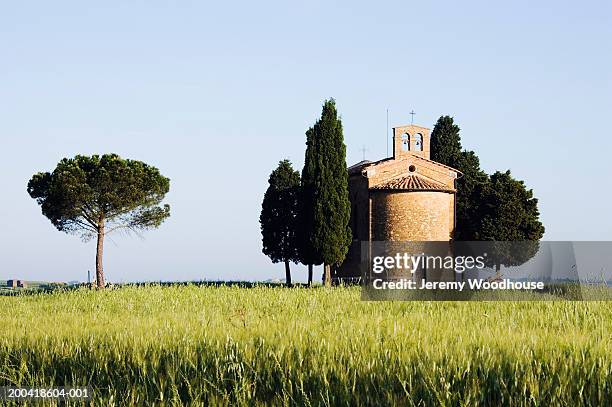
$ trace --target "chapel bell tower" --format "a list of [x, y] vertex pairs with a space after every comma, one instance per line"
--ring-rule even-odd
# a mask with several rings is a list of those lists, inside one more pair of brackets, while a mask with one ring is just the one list
[[393, 130], [393, 158], [398, 159], [409, 154], [417, 155], [426, 159], [430, 159], [430, 129], [424, 127], [413, 125], [406, 125], [408, 126], [394, 127]]

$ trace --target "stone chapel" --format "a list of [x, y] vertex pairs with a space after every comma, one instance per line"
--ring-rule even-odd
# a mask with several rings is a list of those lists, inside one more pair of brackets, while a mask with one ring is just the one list
[[348, 168], [349, 180], [349, 197], [351, 204], [351, 215], [350, 224], [353, 240], [344, 263], [334, 273], [336, 279], [354, 278], [360, 276], [361, 242], [366, 241], [448, 241], [452, 239], [455, 227], [455, 208], [456, 180], [461, 174], [458, 170], [434, 161], [430, 159], [430, 129], [415, 125], [407, 125], [393, 128], [393, 156], [374, 162], [364, 160]]

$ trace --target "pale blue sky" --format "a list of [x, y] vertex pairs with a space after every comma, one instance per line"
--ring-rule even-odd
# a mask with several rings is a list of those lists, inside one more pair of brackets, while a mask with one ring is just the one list
[[[264, 279], [284, 276], [283, 265], [272, 265], [261, 252], [258, 216], [269, 173], [280, 159], [288, 158], [301, 170], [305, 129], [317, 119], [324, 98], [335, 97], [343, 119], [349, 164], [361, 160], [361, 146], [366, 145], [369, 160], [385, 157], [385, 110], [389, 107], [391, 125], [410, 123], [410, 109], [416, 110], [415, 123], [431, 127], [439, 115], [451, 114], [461, 127], [464, 146], [476, 150], [486, 171], [512, 169], [538, 196], [547, 240], [612, 240], [610, 176], [612, 92], [612, 7], [608, 1], [419, 2], [344, 2], [322, 1], [295, 2], [107, 1], [94, 6], [81, 1], [14, 1], [0, 5], [0, 183], [0, 278], [83, 280], [94, 265], [94, 244], [55, 230], [26, 192], [27, 181], [34, 172], [52, 169], [62, 156], [111, 152], [153, 164], [172, 180], [167, 202], [172, 205], [172, 217], [158, 230], [145, 233], [144, 239], [116, 236], [107, 241], [105, 267], [109, 281], [196, 279]], [[305, 278], [304, 267], [294, 267], [297, 279]]]

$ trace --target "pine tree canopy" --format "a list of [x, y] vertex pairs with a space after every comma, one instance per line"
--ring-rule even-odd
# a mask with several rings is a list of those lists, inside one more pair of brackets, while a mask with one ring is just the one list
[[97, 234], [101, 223], [106, 226], [106, 234], [117, 229], [133, 231], [158, 227], [170, 214], [169, 205], [160, 205], [169, 188], [169, 179], [161, 175], [158, 169], [139, 161], [122, 158], [115, 154], [87, 156], [78, 155], [71, 159], [65, 158], [60, 161], [53, 172], [41, 172], [34, 175], [29, 182], [27, 188], [28, 192], [40, 205], [43, 213], [58, 230], [70, 233], [80, 233], [85, 240]]
[[105, 236], [117, 230], [136, 232], [147, 229], [156, 228], [170, 215], [170, 206], [160, 204], [169, 190], [170, 180], [160, 174], [158, 169], [140, 161], [124, 159], [115, 154], [87, 156], [78, 155], [71, 159], [65, 158], [60, 161], [53, 172], [41, 172], [34, 175], [29, 182], [27, 188], [29, 194], [41, 206], [42, 212], [58, 230], [70, 233], [79, 233], [84, 240], [97, 236], [96, 261], [96, 283], [98, 288], [105, 288], [105, 279], [103, 269], [103, 244]]
[[526, 188], [524, 182], [513, 178], [509, 170], [505, 172], [496, 172], [491, 175], [489, 184], [481, 197], [482, 226], [478, 234], [479, 240], [514, 241], [537, 240], [541, 239], [544, 233], [544, 227], [539, 220], [538, 200], [533, 197], [533, 191]]
[[533, 195], [532, 190], [527, 190], [523, 181], [516, 180], [511, 175], [510, 171], [492, 173], [489, 183], [481, 195], [481, 222], [477, 236], [478, 240], [495, 241], [487, 261], [488, 265], [518, 266], [530, 259], [538, 252], [539, 242], [546, 230], [539, 220], [538, 201]]

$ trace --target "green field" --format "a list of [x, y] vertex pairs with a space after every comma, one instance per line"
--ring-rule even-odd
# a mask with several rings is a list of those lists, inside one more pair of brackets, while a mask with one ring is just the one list
[[149, 286], [98, 291], [82, 290], [0, 298], [0, 386], [12, 385], [31, 386], [90, 385], [95, 387], [95, 405], [270, 405], [476, 405], [612, 405], [612, 302], [361, 302], [359, 288], [319, 288], [161, 287]]

